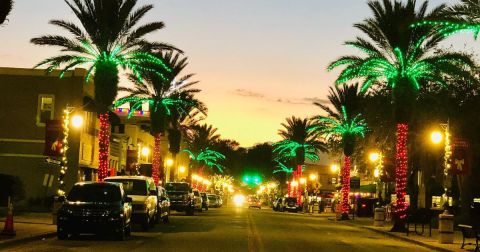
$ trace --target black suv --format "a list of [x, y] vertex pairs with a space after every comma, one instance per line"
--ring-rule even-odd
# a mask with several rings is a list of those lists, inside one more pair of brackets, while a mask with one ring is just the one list
[[131, 205], [132, 199], [127, 197], [122, 184], [116, 183], [82, 182], [74, 185], [66, 197], [61, 196], [57, 199], [63, 203], [57, 212], [57, 236], [59, 240], [67, 239], [69, 234], [77, 235], [81, 233], [98, 234], [113, 233], [116, 240], [124, 240], [125, 235], [129, 236], [131, 232], [131, 215], [132, 209]]
[[178, 211], [178, 212], [185, 211], [186, 215], [193, 216], [194, 214], [194, 197], [193, 192], [188, 183], [182, 182], [173, 182], [165, 184], [165, 189], [170, 200], [170, 209]]

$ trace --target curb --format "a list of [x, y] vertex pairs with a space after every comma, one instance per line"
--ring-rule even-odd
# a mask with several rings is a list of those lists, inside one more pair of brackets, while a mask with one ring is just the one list
[[[439, 247], [423, 243], [423, 242], [418, 241], [414, 240], [404, 237], [396, 235], [393, 233], [376, 229], [359, 224], [354, 223], [342, 222], [343, 223], [349, 226], [355, 226], [367, 229], [376, 233], [384, 235], [394, 239], [399, 240], [413, 244], [424, 247], [425, 248], [436, 251], [445, 252], [453, 252], [452, 250], [446, 249]], [[335, 220], [333, 219], [328, 219], [333, 221]]]
[[26, 237], [18, 239], [12, 238], [14, 239], [8, 240], [0, 241], [0, 245], [2, 246], [2, 250], [4, 248], [16, 246], [27, 243], [39, 240], [50, 238], [52, 238], [56, 236], [56, 231], [53, 232], [45, 233], [37, 235]]

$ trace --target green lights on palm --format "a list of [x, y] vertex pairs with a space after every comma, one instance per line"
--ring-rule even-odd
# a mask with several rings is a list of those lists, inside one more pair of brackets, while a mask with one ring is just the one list
[[283, 172], [288, 173], [293, 173], [294, 168], [288, 168], [285, 164], [281, 162], [279, 158], [278, 158], [274, 160], [278, 163], [277, 167], [281, 169], [273, 171], [273, 173]]
[[347, 135], [354, 135], [352, 136], [361, 135], [363, 138], [366, 131], [367, 131], [366, 126], [364, 120], [358, 120], [358, 118], [361, 114], [358, 115], [352, 119], [347, 118], [347, 113], [344, 106], [342, 106], [343, 118], [340, 120], [324, 117], [318, 116], [320, 117], [314, 117], [313, 119], [318, 121], [316, 125], [312, 126], [310, 130], [315, 132], [327, 138], [333, 135], [339, 135], [343, 138]]
[[[472, 82], [474, 81], [469, 72], [463, 69], [466, 67], [471, 68], [474, 64], [469, 57], [459, 53], [447, 53], [425, 57], [422, 47], [425, 41], [425, 36], [417, 42], [417, 44], [406, 54], [399, 48], [395, 48], [393, 57], [389, 59], [382, 56], [377, 52], [363, 47], [357, 43], [354, 47], [368, 53], [367, 57], [363, 58], [356, 56], [345, 56], [330, 64], [328, 70], [330, 71], [339, 66], [346, 65], [336, 82], [337, 85], [359, 78], [365, 79], [360, 91], [365, 92], [372, 84], [378, 81], [385, 80], [393, 89], [397, 88], [399, 83], [407, 83], [412, 86], [417, 92], [420, 88], [420, 81], [425, 80], [444, 85], [443, 77], [448, 75], [459, 78], [464, 78]], [[401, 79], [406, 79], [408, 82], [400, 82]]]
[[153, 66], [162, 66], [167, 72], [171, 72], [171, 69], [155, 56], [149, 53], [141, 51], [137, 48], [127, 50], [123, 50], [119, 45], [112, 47], [112, 50], [106, 51], [99, 50], [95, 45], [84, 40], [79, 43], [76, 43], [76, 51], [84, 55], [61, 55], [46, 59], [35, 66], [35, 68], [47, 65], [47, 71], [51, 72], [62, 65], [66, 65], [61, 72], [59, 77], [62, 78], [67, 71], [79, 65], [88, 64], [92, 64], [88, 71], [86, 78], [87, 82], [91, 75], [96, 69], [99, 64], [104, 64], [123, 67], [122, 68], [131, 70], [140, 81], [142, 81], [141, 71], [149, 71], [154, 72], [164, 79], [165, 79], [164, 75], [160, 72], [156, 70]]
[[225, 157], [224, 155], [216, 151], [212, 150], [208, 148], [205, 148], [200, 151], [198, 155], [195, 155], [194, 153], [189, 150], [185, 149], [184, 151], [189, 153], [192, 160], [194, 160], [198, 162], [204, 162], [206, 166], [214, 167], [218, 168], [220, 172], [223, 172], [222, 168], [226, 168], [224, 167], [217, 162], [226, 158]]
[[319, 158], [317, 151], [314, 145], [309, 143], [303, 144], [303, 145], [293, 141], [287, 139], [277, 143], [273, 144], [274, 150], [273, 148], [273, 152], [278, 154], [279, 157], [286, 159], [288, 159], [296, 157], [297, 153], [298, 150], [303, 148], [305, 154], [305, 158], [309, 158], [312, 162], [316, 162]]

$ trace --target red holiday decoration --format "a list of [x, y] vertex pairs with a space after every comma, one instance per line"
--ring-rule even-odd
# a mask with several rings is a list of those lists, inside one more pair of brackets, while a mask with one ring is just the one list
[[350, 156], [345, 156], [344, 159], [344, 166], [342, 172], [342, 214], [349, 214], [349, 207], [350, 209], [349, 203], [349, 199], [350, 179]]
[[100, 114], [100, 120], [99, 143], [99, 159], [98, 180], [102, 182], [108, 175], [108, 168], [109, 146], [109, 116], [108, 112], [103, 113], [105, 114]]
[[303, 165], [298, 165], [297, 168], [297, 179], [298, 183], [297, 192], [297, 204], [300, 205], [301, 203], [302, 187], [301, 183], [300, 182], [301, 176], [302, 178], [302, 173]]
[[43, 155], [51, 157], [63, 157], [63, 153], [62, 151], [63, 147], [62, 143], [65, 137], [64, 132], [63, 120], [47, 120], [45, 128], [45, 146]]
[[160, 180], [158, 175], [159, 171], [160, 163], [160, 158], [161, 142], [161, 138], [162, 134], [160, 132], [155, 138], [154, 140], [155, 142], [153, 158], [152, 167], [152, 177], [155, 183], [155, 185], [158, 185], [159, 181]]
[[408, 125], [404, 124], [397, 124], [397, 144], [396, 167], [396, 205], [395, 214], [398, 219], [404, 219], [406, 216], [406, 210], [405, 197], [406, 193], [407, 171], [408, 166], [407, 145]]

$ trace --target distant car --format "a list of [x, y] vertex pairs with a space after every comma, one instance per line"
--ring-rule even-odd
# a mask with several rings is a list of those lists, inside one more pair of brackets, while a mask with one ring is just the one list
[[142, 231], [147, 231], [155, 225], [156, 212], [157, 208], [157, 193], [154, 181], [151, 177], [139, 176], [116, 176], [112, 177], [105, 178], [105, 182], [113, 182], [122, 183], [124, 188], [127, 195], [133, 199], [133, 203], [132, 222], [141, 224]]
[[272, 207], [274, 211], [279, 211], [281, 210], [281, 206], [282, 204], [283, 198], [278, 198], [273, 202], [273, 206]]
[[219, 207], [219, 202], [217, 196], [213, 194], [208, 194], [208, 197], [209, 205], [214, 207], [217, 208]]
[[132, 205], [131, 207], [132, 198], [127, 197], [122, 184], [116, 183], [82, 182], [74, 185], [66, 197], [61, 195], [58, 200], [63, 202], [57, 213], [57, 236], [59, 240], [67, 239], [69, 234], [94, 233], [98, 234], [113, 233], [116, 240], [120, 241], [131, 234], [131, 223]]
[[202, 198], [202, 207], [206, 210], [208, 210], [209, 205], [209, 201], [207, 195], [207, 193], [203, 193], [204, 192], [200, 193], [200, 194]]
[[251, 199], [250, 201], [249, 199], [249, 209], [252, 208], [256, 208], [261, 209], [262, 203], [260, 200], [255, 199]]
[[170, 209], [178, 211], [185, 211], [186, 215], [193, 216], [194, 214], [194, 196], [193, 191], [188, 183], [184, 182], [170, 182], [165, 185], [165, 189], [170, 200]]
[[193, 189], [194, 199], [194, 209], [198, 211], [198, 212], [202, 212], [203, 204], [203, 200], [201, 196], [199, 191], [195, 189], [194, 191]]
[[373, 198], [360, 198], [356, 200], [357, 208], [357, 214], [358, 216], [373, 217], [374, 215], [375, 206], [377, 201], [377, 199]]
[[170, 218], [170, 201], [167, 194], [166, 195], [166, 190], [162, 187], [161, 186], [157, 186], [157, 196], [158, 198], [156, 223], [158, 224], [162, 218], [163, 222], [169, 222]]
[[297, 204], [297, 198], [293, 197], [287, 197], [286, 199], [285, 197], [282, 203], [282, 212], [288, 211], [289, 212], [297, 212], [302, 210], [302, 206]]

